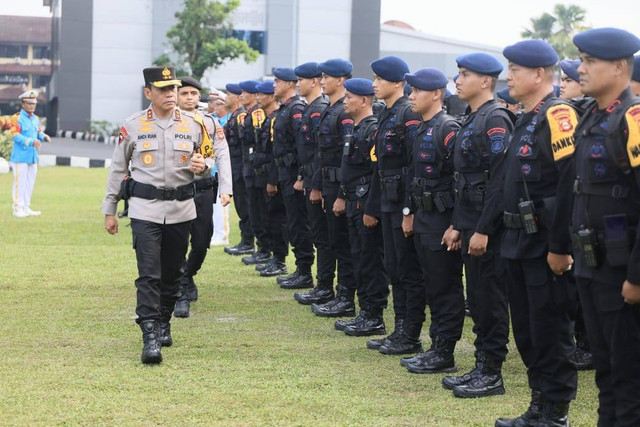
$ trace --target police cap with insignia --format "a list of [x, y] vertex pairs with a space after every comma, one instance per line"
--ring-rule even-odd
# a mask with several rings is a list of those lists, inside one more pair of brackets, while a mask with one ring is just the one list
[[161, 67], [156, 66], [152, 67], [144, 68], [143, 72], [145, 83], [145, 85], [151, 85], [160, 88], [166, 87], [174, 85], [176, 86], [180, 86], [180, 80], [176, 79], [174, 68], [172, 67]]
[[419, 89], [429, 91], [445, 88], [448, 82], [447, 78], [443, 72], [435, 68], [422, 68], [413, 73], [406, 73], [403, 78], [412, 86]]
[[314, 62], [308, 62], [300, 65], [295, 68], [294, 71], [297, 77], [310, 79], [315, 78], [321, 77], [322, 72], [318, 66], [318, 63]]
[[341, 77], [350, 75], [353, 69], [353, 66], [351, 62], [341, 59], [331, 59], [321, 63], [318, 66], [322, 72], [330, 76], [335, 77]]
[[504, 48], [503, 55], [511, 62], [526, 67], [530, 68], [547, 67], [555, 65], [559, 59], [557, 54], [551, 45], [544, 41], [539, 39], [533, 39], [529, 40], [524, 40]]
[[298, 80], [298, 78], [292, 68], [279, 67], [279, 68], [274, 68], [273, 73], [275, 77], [281, 80], [290, 82], [294, 82]]
[[580, 78], [579, 74], [577, 70], [582, 61], [579, 60], [570, 60], [567, 59], [560, 61], [560, 68], [568, 77], [577, 82], [579, 82]]
[[197, 80], [191, 77], [181, 77], [179, 78], [181, 85], [181, 87], [190, 86], [188, 87], [193, 87], [199, 90], [202, 90], [202, 84]]
[[391, 82], [399, 82], [405, 80], [405, 74], [411, 73], [410, 72], [408, 65], [404, 60], [396, 56], [386, 56], [374, 61], [370, 64], [373, 71], [378, 77]]
[[632, 76], [632, 80], [637, 81], [635, 82], [640, 82], [640, 55], [634, 57], [634, 63]]
[[268, 80], [261, 83], [260, 83], [256, 86], [256, 90], [258, 93], [267, 94], [273, 94], [274, 92], [274, 81], [272, 80]]
[[463, 67], [476, 73], [493, 77], [498, 77], [503, 70], [503, 66], [498, 59], [488, 54], [479, 52], [477, 53], [472, 53], [456, 57], [457, 67]]
[[254, 94], [257, 93], [256, 86], [261, 83], [260, 82], [256, 80], [246, 80], [248, 81], [243, 81], [239, 83], [240, 88], [244, 91], [248, 93]]
[[347, 91], [356, 95], [365, 96], [374, 96], [373, 83], [371, 80], [362, 78], [353, 78], [345, 81], [344, 86]]
[[18, 96], [18, 99], [20, 99], [24, 102], [31, 103], [37, 103], [37, 98], [39, 94], [38, 91], [34, 90], [28, 90]]
[[613, 60], [630, 57], [640, 50], [640, 39], [633, 34], [625, 30], [607, 27], [588, 30], [575, 35], [573, 38], [573, 42], [580, 51], [595, 57], [606, 60]]
[[225, 89], [226, 89], [228, 93], [233, 93], [231, 94], [239, 95], [242, 93], [242, 89], [239, 84], [231, 83], [229, 83], [225, 85]]
[[510, 96], [508, 87], [504, 87], [506, 88], [501, 89], [496, 92], [496, 94], [500, 99], [504, 100], [507, 104], [511, 104], [516, 105], [520, 102], [516, 100]]

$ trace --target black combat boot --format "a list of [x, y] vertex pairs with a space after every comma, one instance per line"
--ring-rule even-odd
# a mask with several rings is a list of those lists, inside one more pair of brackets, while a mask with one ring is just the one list
[[354, 295], [349, 295], [347, 289], [340, 285], [338, 285], [336, 298], [324, 304], [312, 304], [311, 309], [318, 317], [344, 317], [355, 316], [355, 310]]
[[382, 310], [367, 310], [365, 314], [359, 322], [346, 326], [344, 330], [345, 334], [351, 336], [363, 336], [382, 335], [386, 334], [385, 326], [382, 314]]
[[531, 399], [529, 407], [523, 414], [516, 418], [500, 418], [496, 420], [495, 427], [525, 427], [537, 425], [538, 422], [542, 414], [543, 407], [541, 393], [535, 390], [532, 390], [531, 395]]
[[299, 273], [297, 277], [291, 280], [288, 280], [280, 283], [280, 287], [283, 289], [296, 289], [313, 288], [314, 284], [313, 279], [310, 272], [306, 273]]
[[497, 395], [501, 395], [505, 394], [505, 390], [503, 380], [501, 373], [502, 361], [489, 358], [486, 358], [483, 363], [481, 374], [465, 384], [453, 387], [453, 392], [454, 396], [464, 398], [476, 398]]
[[189, 301], [197, 301], [198, 297], [198, 289], [194, 281], [192, 276], [188, 276], [184, 278], [185, 284], [184, 291]]
[[277, 281], [278, 284], [282, 284], [284, 282], [293, 280], [300, 276], [300, 272], [299, 269], [296, 269], [292, 274], [284, 276], [277, 277], [276, 281]]
[[294, 293], [295, 300], [304, 305], [323, 304], [330, 301], [334, 299], [335, 295], [331, 285], [327, 286], [318, 284], [317, 287], [308, 292], [298, 292]]
[[403, 319], [396, 319], [395, 324], [395, 329], [391, 334], [386, 337], [380, 339], [376, 339], [367, 341], [366, 346], [368, 349], [377, 350], [383, 345], [387, 344], [396, 339], [401, 335], [404, 321]]
[[234, 246], [224, 248], [224, 252], [231, 255], [249, 255], [254, 253], [254, 247], [253, 242], [247, 241], [242, 241]]
[[592, 356], [589, 343], [586, 334], [587, 333], [576, 326], [575, 335], [576, 346], [574, 351], [570, 358], [570, 360], [575, 366], [577, 370], [590, 370], [594, 369], [592, 360]]
[[270, 257], [266, 262], [258, 264], [255, 265], [255, 270], [259, 272], [261, 272], [269, 269], [272, 268], [276, 260], [274, 257]]
[[543, 407], [542, 414], [536, 425], [538, 427], [570, 427], [568, 416], [570, 402], [555, 402], [544, 399], [543, 402]]
[[404, 323], [403, 325], [401, 334], [395, 339], [383, 344], [379, 349], [380, 353], [387, 355], [397, 355], [417, 353], [424, 351], [420, 340], [421, 324], [409, 323]]
[[249, 256], [242, 258], [242, 262], [246, 265], [250, 265], [261, 264], [265, 263], [271, 258], [271, 254], [267, 251], [262, 248], [259, 248], [258, 251]]
[[431, 348], [426, 352], [416, 357], [416, 363], [407, 362], [405, 366], [408, 371], [413, 373], [422, 374], [445, 373], [456, 372], [458, 369], [455, 363], [454, 354], [455, 342], [448, 342], [437, 336], [433, 342]]
[[482, 369], [484, 365], [484, 356], [483, 352], [476, 352], [476, 359], [475, 368], [469, 372], [464, 374], [461, 376], [445, 376], [442, 380], [442, 384], [445, 389], [451, 390], [455, 387], [465, 384], [469, 382], [473, 379], [479, 377], [482, 373]]
[[286, 265], [283, 261], [276, 260], [271, 266], [260, 271], [260, 277], [270, 277], [282, 275], [286, 275], [288, 272]]
[[155, 321], [151, 320], [145, 320], [140, 323], [140, 327], [142, 331], [143, 347], [141, 358], [142, 363], [147, 364], [157, 364], [162, 362], [161, 348], [157, 339], [157, 326]]
[[178, 318], [188, 318], [190, 315], [190, 302], [188, 286], [188, 281], [183, 280], [180, 287], [180, 295], [175, 305], [174, 316]]
[[173, 342], [171, 334], [171, 327], [170, 322], [172, 315], [173, 310], [169, 307], [163, 306], [160, 309], [161, 318], [158, 324], [158, 337], [157, 339], [160, 346], [164, 347], [168, 347], [172, 346]]
[[339, 320], [334, 323], [334, 326], [336, 330], [343, 331], [348, 326], [350, 326], [355, 324], [361, 321], [361, 319], [365, 316], [366, 312], [365, 310], [361, 310], [359, 314], [354, 318], [346, 320]]

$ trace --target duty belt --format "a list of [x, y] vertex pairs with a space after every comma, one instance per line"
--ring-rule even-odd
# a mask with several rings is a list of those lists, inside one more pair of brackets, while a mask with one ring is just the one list
[[596, 185], [588, 183], [584, 183], [581, 179], [577, 178], [574, 182], [573, 189], [574, 194], [580, 195], [581, 194], [605, 197], [610, 197], [616, 199], [623, 199], [627, 197], [629, 193], [629, 187], [618, 184], [612, 185]]
[[158, 188], [152, 185], [142, 183], [129, 179], [128, 182], [130, 196], [150, 200], [161, 200], [165, 201], [174, 200], [183, 201], [193, 198], [195, 194], [195, 187], [193, 183], [186, 184], [175, 188]]
[[464, 186], [467, 182], [476, 183], [486, 183], [489, 179], [489, 172], [490, 171], [486, 170], [481, 172], [468, 172], [470, 173], [458, 172], [459, 171], [454, 172], [453, 177], [455, 182], [462, 182]]
[[268, 166], [267, 164], [264, 164], [256, 168], [253, 169], [255, 175], [262, 175], [267, 173], [268, 171]]
[[524, 222], [522, 216], [518, 213], [511, 213], [504, 210], [503, 217], [503, 222], [505, 227], [511, 229], [524, 229]]
[[380, 178], [383, 179], [388, 177], [392, 177], [396, 176], [401, 177], [406, 175], [408, 171], [408, 167], [402, 167], [404, 168], [399, 168], [383, 170], [379, 170], [378, 173]]
[[196, 191], [203, 191], [216, 188], [218, 184], [218, 179], [213, 177], [207, 177], [207, 178], [200, 180], [194, 181]]
[[341, 180], [341, 171], [340, 167], [336, 167], [328, 166], [326, 167], [322, 167], [321, 171], [323, 179], [328, 179], [330, 183], [331, 182], [340, 182]]
[[357, 187], [364, 185], [369, 184], [371, 180], [370, 177], [363, 176], [352, 182], [346, 185], [341, 185], [341, 191], [347, 196], [347, 200], [354, 201], [360, 199], [357, 195]]

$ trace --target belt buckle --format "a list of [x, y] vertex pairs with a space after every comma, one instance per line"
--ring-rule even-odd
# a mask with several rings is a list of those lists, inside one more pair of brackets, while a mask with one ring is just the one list
[[161, 188], [161, 194], [162, 200], [172, 200], [176, 199], [176, 190], [171, 188]]

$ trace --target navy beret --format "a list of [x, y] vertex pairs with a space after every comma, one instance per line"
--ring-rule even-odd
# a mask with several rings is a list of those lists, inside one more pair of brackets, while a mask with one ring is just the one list
[[640, 82], [640, 55], [634, 57], [634, 66], [632, 76], [632, 80], [639, 82]]
[[513, 45], [505, 47], [502, 54], [511, 62], [522, 66], [531, 68], [544, 67], [555, 65], [559, 59], [557, 54], [553, 48], [545, 41], [538, 39], [531, 39], [518, 42]]
[[411, 85], [407, 83], [404, 87], [404, 93], [407, 97], [408, 96], [411, 94]]
[[288, 68], [280, 67], [279, 68], [275, 68], [273, 71], [274, 76], [279, 79], [285, 81], [289, 81], [293, 82], [298, 80], [298, 78], [292, 68]]
[[560, 91], [561, 89], [559, 85], [555, 85], [554, 83], [553, 87], [554, 91], [554, 94], [557, 98], [560, 94]]
[[240, 95], [242, 91], [242, 89], [239, 84], [231, 83], [225, 85], [225, 90], [226, 88], [227, 92], [237, 95]]
[[640, 49], [640, 39], [632, 33], [621, 29], [613, 28], [599, 28], [585, 31], [575, 35], [573, 38], [573, 42], [580, 51], [595, 57], [607, 60], [614, 60], [631, 56]]
[[256, 90], [258, 93], [267, 94], [273, 94], [274, 92], [274, 81], [272, 80], [267, 80], [261, 83], [260, 83], [256, 86]]
[[352, 63], [348, 61], [341, 59], [331, 59], [321, 63], [318, 66], [322, 72], [328, 75], [335, 77], [342, 77], [351, 74], [353, 67]]
[[452, 95], [451, 91], [448, 89], [447, 88], [444, 95], [444, 99], [445, 99]]
[[242, 90], [243, 91], [254, 94], [257, 93], [256, 86], [261, 83], [260, 82], [255, 80], [246, 80], [248, 81], [243, 81], [239, 83], [239, 85]]
[[373, 82], [371, 80], [360, 78], [353, 78], [345, 81], [344, 86], [346, 90], [354, 94], [362, 96], [374, 96]]
[[459, 78], [459, 74], [457, 74], [453, 76], [452, 80], [455, 84], [458, 78]]
[[457, 57], [456, 60], [458, 67], [463, 67], [480, 74], [496, 77], [502, 72], [503, 68], [502, 64], [494, 56], [484, 53], [471, 53]]
[[575, 81], [579, 83], [580, 78], [579, 74], [577, 70], [578, 66], [581, 64], [581, 60], [569, 60], [565, 59], [565, 60], [560, 61], [560, 67], [563, 72], [569, 77]]
[[202, 90], [202, 84], [197, 80], [191, 77], [181, 77], [177, 79], [180, 80], [181, 84], [182, 87], [187, 86], [193, 87], [199, 90]]
[[501, 89], [496, 92], [496, 95], [507, 103], [510, 104], [519, 104], [519, 101], [516, 100], [510, 96], [508, 87], [504, 87], [506, 88]]
[[418, 89], [430, 91], [446, 87], [448, 80], [443, 72], [435, 68], [422, 68], [413, 73], [407, 73], [403, 76], [409, 84]]
[[318, 66], [318, 63], [314, 62], [307, 62], [298, 66], [293, 70], [298, 77], [310, 79], [313, 78], [321, 77], [322, 72]]
[[376, 75], [385, 80], [392, 82], [399, 82], [404, 80], [404, 75], [410, 73], [408, 65], [404, 60], [396, 56], [386, 56], [374, 61], [370, 64], [373, 71]]

